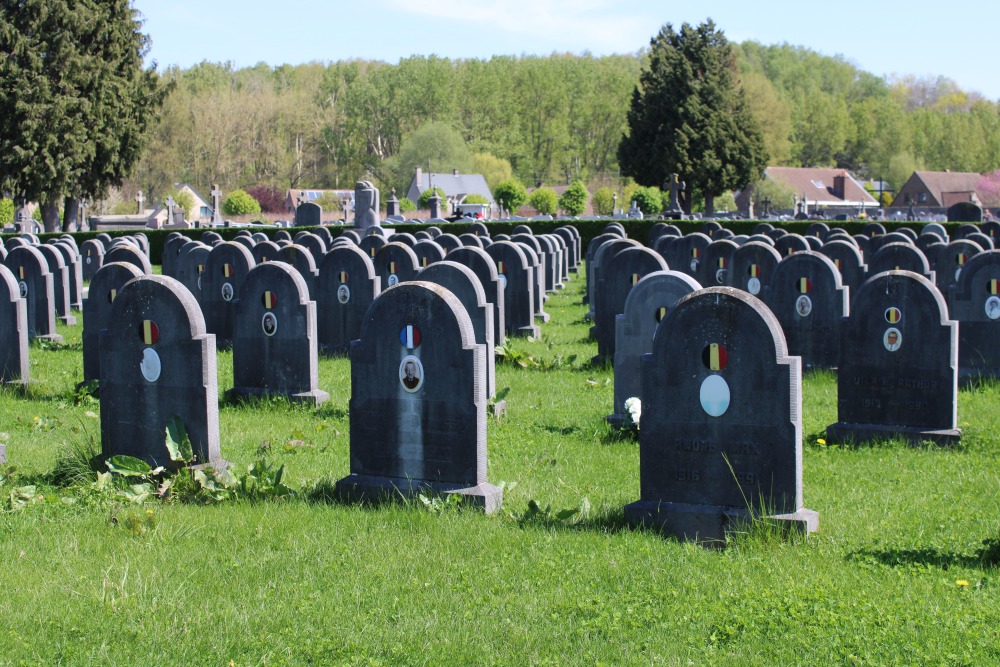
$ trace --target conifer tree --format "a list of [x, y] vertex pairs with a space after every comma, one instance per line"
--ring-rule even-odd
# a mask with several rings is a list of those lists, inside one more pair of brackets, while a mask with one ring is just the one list
[[100, 197], [109, 186], [119, 184], [142, 155], [148, 127], [155, 118], [167, 92], [153, 66], [145, 69], [143, 59], [148, 49], [148, 37], [141, 33], [138, 13], [128, 0], [0, 0], [0, 189], [41, 203], [45, 231], [57, 231], [59, 208], [64, 196], [73, 202], [82, 197]]
[[622, 172], [643, 185], [660, 186], [676, 171], [687, 184], [688, 192], [697, 191], [704, 197], [706, 213], [712, 214], [714, 197], [726, 191], [743, 187], [760, 179], [768, 159], [762, 133], [746, 102], [740, 83], [736, 57], [728, 41], [710, 19], [694, 28], [685, 22], [678, 33], [668, 22], [651, 41], [648, 66], [642, 73], [628, 113], [628, 132], [619, 143], [618, 156]]

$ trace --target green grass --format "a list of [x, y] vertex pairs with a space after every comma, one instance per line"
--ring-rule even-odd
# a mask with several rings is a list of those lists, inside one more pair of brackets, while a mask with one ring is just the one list
[[[220, 405], [222, 455], [244, 470], [266, 441], [273, 461], [286, 464], [287, 483], [301, 492], [293, 499], [212, 505], [90, 502], [75, 489], [52, 485], [59, 452], [99, 438], [96, 403], [72, 391], [81, 374], [80, 329], [59, 328], [67, 343], [54, 349], [31, 348], [35, 383], [26, 396], [11, 390], [0, 391], [0, 430], [8, 448], [8, 478], [0, 489], [2, 508], [15, 487], [34, 484], [44, 500], [0, 513], [0, 664], [327, 665], [736, 664], [980, 665], [1000, 663], [1000, 583], [996, 566], [983, 559], [984, 540], [1000, 538], [1000, 386], [989, 384], [960, 394], [959, 419], [966, 436], [956, 448], [910, 447], [897, 442], [848, 449], [820, 444], [824, 427], [836, 420], [836, 381], [830, 373], [806, 375], [803, 406], [805, 506], [820, 512], [820, 533], [789, 543], [760, 532], [737, 540], [725, 551], [708, 550], [625, 525], [622, 507], [638, 498], [638, 446], [634, 438], [614, 433], [604, 423], [612, 402], [612, 370], [588, 366], [597, 346], [588, 339], [579, 276], [545, 307], [552, 315], [541, 341], [514, 340], [509, 347], [538, 366], [500, 365], [497, 389], [509, 387], [507, 416], [488, 421], [489, 481], [506, 485], [504, 511], [493, 517], [445, 503], [361, 506], [324, 501], [323, 488], [348, 473], [348, 360], [322, 359], [319, 382], [332, 399], [316, 411], [275, 401]], [[219, 395], [232, 385], [232, 355], [219, 353]], [[562, 520], [561, 510], [579, 510]]]

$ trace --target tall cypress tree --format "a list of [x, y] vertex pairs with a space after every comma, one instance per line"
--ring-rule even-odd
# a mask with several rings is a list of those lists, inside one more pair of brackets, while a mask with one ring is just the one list
[[634, 178], [640, 185], [659, 186], [674, 172], [680, 174], [691, 190], [699, 191], [705, 199], [706, 212], [712, 214], [715, 196], [759, 180], [769, 159], [761, 131], [744, 98], [735, 55], [728, 41], [710, 19], [696, 28], [684, 23], [678, 34], [668, 22], [651, 41], [648, 66], [642, 73], [628, 113], [628, 132], [619, 143], [618, 158], [623, 173]]
[[58, 208], [63, 198], [100, 197], [109, 186], [119, 184], [139, 158], [150, 126], [167, 93], [153, 67], [144, 68], [143, 61], [149, 44], [129, 0], [0, 0], [0, 184], [3, 190], [41, 202], [46, 232], [58, 229]]

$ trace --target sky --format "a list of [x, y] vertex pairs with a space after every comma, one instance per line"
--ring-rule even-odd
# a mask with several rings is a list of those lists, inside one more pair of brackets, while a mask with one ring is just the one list
[[134, 7], [144, 15], [143, 31], [153, 39], [149, 60], [156, 60], [160, 69], [173, 64], [185, 68], [202, 61], [231, 62], [239, 69], [263, 62], [272, 66], [353, 59], [381, 60], [392, 63], [412, 55], [487, 59], [494, 55], [547, 55], [554, 52], [601, 55], [638, 52], [668, 22], [678, 28], [684, 23], [698, 24], [711, 17], [730, 41], [803, 46], [828, 56], [838, 55], [876, 76], [948, 77], [965, 90], [978, 92], [992, 100], [1000, 100], [1000, 4], [992, 0], [848, 2], [799, 0], [778, 2], [641, 0], [365, 0], [134, 0]]

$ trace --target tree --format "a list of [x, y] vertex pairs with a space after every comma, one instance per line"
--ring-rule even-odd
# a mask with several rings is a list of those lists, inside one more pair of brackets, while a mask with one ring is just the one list
[[222, 212], [228, 216], [253, 215], [261, 213], [261, 208], [259, 203], [251, 196], [241, 189], [237, 189], [229, 193], [223, 202], [222, 207]]
[[486, 181], [488, 187], [493, 188], [500, 183], [513, 178], [513, 173], [511, 165], [509, 161], [505, 159], [499, 158], [487, 153], [478, 153], [473, 156], [473, 165], [474, 173], [481, 174]]
[[657, 215], [662, 212], [663, 206], [663, 200], [660, 189], [653, 187], [637, 187], [632, 194], [631, 200], [635, 202], [639, 210], [646, 216]]
[[430, 199], [436, 192], [443, 201], [447, 199], [447, 196], [443, 189], [436, 186], [430, 188], [421, 193], [417, 202], [418, 209], [428, 210], [430, 207]]
[[526, 190], [523, 184], [519, 181], [512, 179], [500, 183], [493, 189], [494, 200], [506, 210], [512, 213], [516, 213], [521, 206], [527, 201], [528, 197]]
[[729, 190], [739, 189], [759, 179], [769, 160], [762, 133], [747, 103], [740, 82], [734, 51], [722, 33], [711, 20], [696, 27], [684, 24], [678, 33], [667, 23], [652, 40], [648, 65], [642, 73], [628, 112], [628, 133], [619, 143], [618, 156], [622, 171], [644, 186], [660, 186], [673, 173], [681, 174], [689, 189], [703, 192], [707, 213], [713, 213], [715, 196]]
[[15, 208], [12, 200], [5, 198], [0, 198], [0, 225], [6, 225], [14, 221]]
[[[59, 224], [59, 206], [65, 196], [73, 202], [84, 197], [99, 198], [110, 186], [120, 184], [141, 156], [149, 127], [168, 92], [152, 65], [145, 69], [142, 61], [148, 50], [148, 37], [140, 32], [139, 14], [127, 0], [22, 0], [0, 4], [0, 137], [0, 188], [42, 203], [45, 231], [57, 231]], [[76, 206], [68, 206], [69, 217], [75, 218]]]
[[594, 211], [598, 215], [606, 216], [613, 214], [613, 210], [615, 205], [614, 191], [610, 188], [605, 186], [596, 190], [592, 196], [591, 201]]
[[572, 182], [559, 199], [558, 204], [559, 208], [571, 216], [579, 216], [586, 210], [589, 194], [586, 187], [582, 181], [577, 180]]
[[254, 198], [260, 205], [262, 212], [271, 213], [284, 213], [286, 196], [284, 192], [275, 187], [263, 185], [257, 185], [245, 189], [247, 193]]
[[490, 203], [488, 198], [484, 196], [477, 193], [470, 193], [464, 198], [461, 203], [468, 204], [476, 204], [485, 205]]
[[558, 202], [558, 197], [555, 191], [547, 187], [539, 187], [532, 192], [528, 199], [528, 204], [542, 215], [553, 215], [557, 212]]
[[399, 153], [388, 160], [386, 165], [392, 174], [390, 184], [405, 193], [413, 179], [415, 168], [429, 169], [431, 171], [451, 173], [456, 168], [461, 173], [470, 173], [474, 165], [473, 156], [461, 134], [446, 123], [432, 122], [422, 126], [403, 140]]
[[183, 210], [185, 219], [191, 219], [194, 217], [195, 199], [189, 190], [173, 189], [169, 194], [174, 200], [177, 207]]

